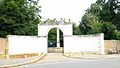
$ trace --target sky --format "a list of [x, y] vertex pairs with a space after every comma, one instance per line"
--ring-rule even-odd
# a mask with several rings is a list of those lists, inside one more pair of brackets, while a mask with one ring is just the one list
[[86, 11], [88, 7], [89, 8], [91, 4], [96, 2], [96, 0], [40, 0], [39, 3], [41, 7], [41, 11], [40, 15], [41, 15], [43, 20], [48, 19], [48, 18], [51, 19], [57, 18], [55, 19], [60, 20], [60, 18], [64, 18], [68, 20], [69, 18], [73, 23], [74, 21], [77, 25], [79, 22], [80, 20], [81, 22], [81, 18], [85, 12], [85, 9]]

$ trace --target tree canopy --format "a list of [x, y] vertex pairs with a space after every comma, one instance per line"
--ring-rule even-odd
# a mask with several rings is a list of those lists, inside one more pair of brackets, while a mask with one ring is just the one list
[[1, 0], [0, 3], [0, 37], [6, 37], [8, 35], [12, 35], [10, 34], [15, 35], [13, 34], [18, 35], [37, 35], [37, 25], [40, 21], [40, 17], [39, 14], [40, 10], [40, 6], [38, 6], [38, 0], [37, 1], [29, 0]]
[[82, 20], [79, 26], [82, 34], [91, 34], [102, 33], [106, 34], [104, 35], [105, 37], [103, 38], [108, 39], [120, 39], [120, 34], [119, 36], [120, 32], [119, 33], [120, 29], [120, 0], [97, 0], [96, 3], [91, 4], [90, 8], [88, 8], [82, 18]]

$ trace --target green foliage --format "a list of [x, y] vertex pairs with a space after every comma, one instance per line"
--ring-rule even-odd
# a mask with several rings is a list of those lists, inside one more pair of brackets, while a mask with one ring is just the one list
[[55, 28], [53, 29], [51, 29], [48, 34], [48, 46], [51, 46], [51, 42], [52, 44], [52, 48], [54, 46], [55, 47], [56, 46], [57, 36], [57, 29]]
[[108, 39], [108, 40], [112, 39], [116, 39], [116, 27], [110, 22], [104, 22], [103, 24], [102, 22], [101, 30], [102, 34], [103, 32], [105, 37], [104, 38], [104, 39]]
[[119, 39], [120, 41], [120, 33], [119, 35], [120, 27], [120, 0], [97, 0], [96, 3], [92, 4], [91, 4], [90, 8], [87, 9], [86, 12], [82, 18], [82, 20], [80, 24], [80, 30], [82, 34], [87, 34], [102, 33], [100, 32], [104, 33], [105, 39]]
[[114, 39], [119, 40], [120, 40], [120, 32], [116, 32], [116, 38]]
[[96, 16], [91, 13], [86, 13], [82, 18], [82, 22], [80, 24], [80, 29], [83, 35], [84, 34], [91, 34], [100, 33], [100, 30], [101, 22], [99, 22], [97, 16]]
[[[112, 22], [112, 24], [114, 24], [117, 28], [118, 31], [120, 31], [120, 23], [119, 25], [120, 19], [120, 0], [109, 0], [105, 2], [103, 3], [105, 4], [101, 5], [101, 10], [99, 15], [100, 19], [101, 20], [107, 22]], [[98, 1], [99, 1], [100, 0], [98, 0]]]
[[6, 35], [8, 35], [12, 34], [12, 35], [16, 34], [19, 35], [17, 34], [24, 35], [37, 35], [37, 25], [40, 21], [40, 16], [37, 14], [41, 11], [39, 9], [40, 7], [38, 5], [38, 1], [36, 1], [28, 0], [30, 1], [26, 0], [2, 0], [0, 3], [0, 37], [6, 37]]
[[94, 15], [95, 16], [99, 16], [99, 14], [101, 10], [100, 6], [97, 4], [91, 4], [90, 8], [86, 10], [86, 13], [90, 13]]
[[[54, 28], [50, 30], [48, 34], [48, 46], [51, 47], [56, 47], [57, 41], [57, 28]], [[59, 39], [60, 37], [59, 41], [60, 39], [60, 46], [63, 47], [63, 34], [61, 30], [59, 28], [59, 36], [60, 34]], [[51, 45], [51, 43], [52, 43], [52, 44]]]
[[81, 33], [79, 28], [79, 24], [77, 27], [75, 23], [73, 23], [73, 35], [80, 35]]

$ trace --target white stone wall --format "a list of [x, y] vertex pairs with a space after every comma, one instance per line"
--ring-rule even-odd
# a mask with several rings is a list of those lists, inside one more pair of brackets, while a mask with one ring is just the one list
[[64, 39], [64, 51], [65, 53], [70, 52], [74, 52], [72, 53], [77, 52], [88, 52], [100, 54], [104, 54], [104, 38], [103, 34], [97, 34], [99, 35], [94, 36], [96, 35], [81, 35], [77, 36], [79, 35], [75, 36], [77, 35], [71, 36], [65, 36]]
[[8, 54], [12, 55], [13, 54], [19, 54], [34, 53], [47, 53], [47, 37], [43, 37], [31, 36], [21, 36], [9, 35], [8, 38]]
[[64, 51], [65, 53], [74, 52], [88, 52], [100, 54], [104, 54], [104, 34], [90, 35], [73, 35], [73, 31], [72, 24], [68, 24], [64, 25], [62, 24], [58, 24], [60, 25], [38, 25], [38, 36], [23, 36], [9, 35], [8, 38], [8, 54], [12, 55], [13, 54], [19, 54], [34, 53], [47, 53], [48, 51], [47, 37], [49, 32], [52, 28], [58, 28], [63, 32], [64, 38]]
[[38, 24], [38, 36], [47, 36], [49, 32], [52, 28], [58, 28], [62, 31], [64, 35], [73, 35], [73, 33], [72, 24], [68, 24], [64, 25], [60, 24], [61, 25], [42, 25]]

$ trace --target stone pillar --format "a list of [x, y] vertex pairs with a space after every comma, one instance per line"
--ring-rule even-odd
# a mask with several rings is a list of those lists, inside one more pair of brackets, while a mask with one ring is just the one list
[[100, 43], [99, 48], [101, 56], [102, 55], [106, 54], [105, 53], [104, 48], [104, 34], [102, 32], [100, 35], [100, 41], [99, 39]]
[[57, 48], [60, 48], [60, 42], [59, 33], [59, 29], [57, 27]]

